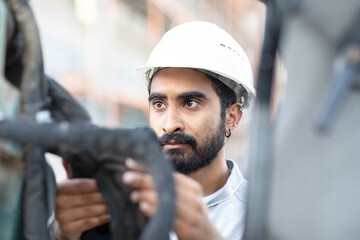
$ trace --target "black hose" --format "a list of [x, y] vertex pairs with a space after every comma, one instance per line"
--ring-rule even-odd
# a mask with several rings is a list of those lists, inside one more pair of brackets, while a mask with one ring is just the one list
[[[18, 33], [16, 35], [20, 41], [15, 44], [15, 48], [21, 49], [20, 54], [15, 54], [15, 60], [11, 64], [12, 77], [20, 79], [9, 79], [15, 86], [17, 83], [21, 93], [21, 111], [22, 115], [34, 121], [38, 112], [45, 108], [46, 101], [48, 93], [47, 90], [47, 83], [44, 78], [43, 61], [39, 34], [31, 8], [26, 0], [9, 0], [8, 3], [15, 20]], [[48, 194], [47, 185], [54, 185], [55, 179], [47, 174], [45, 158], [43, 149], [28, 142], [24, 147], [23, 158], [25, 162], [23, 207], [24, 215], [24, 237], [29, 240], [48, 239], [55, 239], [55, 237], [50, 231], [49, 226], [51, 226], [54, 214], [54, 207], [48, 201]]]
[[268, 208], [267, 204], [268, 200], [271, 176], [271, 171], [273, 162], [272, 157], [271, 143], [272, 137], [272, 126], [270, 120], [270, 111], [271, 95], [274, 81], [273, 78], [275, 67], [275, 61], [278, 48], [281, 31], [282, 16], [276, 5], [276, 1], [266, 1], [267, 3], [265, 34], [257, 83], [257, 95], [254, 109], [253, 126], [254, 132], [252, 136], [251, 162], [249, 178], [250, 182], [249, 186], [248, 201], [244, 239], [249, 240], [255, 240], [266, 239], [267, 225], [267, 216]]
[[47, 83], [44, 79], [45, 75], [44, 74], [43, 60], [41, 47], [39, 34], [35, 19], [27, 0], [9, 0], [9, 4], [14, 15], [17, 26], [22, 35], [24, 47], [24, 52], [22, 56], [23, 69], [23, 73], [21, 78], [20, 89], [25, 110], [27, 114], [33, 115], [44, 107], [46, 104], [45, 100], [48, 95], [47, 90], [48, 88]]
[[[113, 239], [138, 239], [135, 235], [140, 233], [128, 232], [133, 230], [124, 228], [126, 224], [131, 225], [123, 212], [126, 208], [125, 204], [121, 202], [125, 198], [120, 193], [124, 192], [123, 185], [118, 175], [113, 173], [120, 172], [123, 165], [123, 158], [130, 157], [137, 161], [141, 167], [153, 176], [159, 199], [159, 208], [156, 214], [147, 224], [140, 237], [141, 240], [168, 239], [175, 211], [175, 193], [170, 164], [164, 158], [162, 154], [161, 147], [155, 134], [151, 129], [132, 130], [128, 129], [113, 129], [101, 128], [88, 124], [69, 124], [65, 123], [59, 124], [38, 124], [28, 121], [5, 121], [0, 121], [0, 137], [26, 143], [32, 142], [32, 144], [54, 149], [62, 156], [75, 166], [84, 170], [93, 176], [99, 181], [100, 189], [104, 195], [106, 201], [112, 218]], [[68, 157], [76, 155], [80, 157]], [[136, 219], [136, 215], [132, 219]]]
[[[75, 101], [44, 75], [43, 62], [39, 36], [34, 17], [26, 0], [7, 0], [14, 17], [16, 27], [14, 39], [9, 48], [13, 50], [12, 61], [7, 63], [5, 74], [8, 80], [20, 89], [23, 116], [30, 120], [24, 121], [0, 121], [0, 136], [7, 139], [16, 140], [25, 144], [24, 148], [25, 174], [24, 215], [25, 239], [52, 239], [53, 237], [46, 228], [53, 206], [47, 202], [50, 192], [46, 185], [50, 185], [45, 169], [44, 148], [48, 148], [57, 153], [77, 168], [84, 170], [91, 174], [96, 180], [108, 206], [112, 218], [111, 227], [113, 239], [139, 239], [143, 240], [162, 239], [168, 239], [175, 211], [175, 193], [170, 164], [163, 157], [156, 135], [150, 129], [132, 130], [111, 129], [99, 128], [88, 124], [90, 119], [86, 112], [74, 105]], [[147, 223], [137, 206], [131, 203], [128, 198], [130, 191], [121, 181], [121, 175], [124, 171], [124, 157], [131, 157], [139, 162], [140, 166], [152, 175], [158, 192], [159, 200], [159, 209], [153, 218]], [[67, 125], [61, 124], [40, 125], [34, 122], [37, 113], [44, 109], [49, 109], [55, 120], [66, 120], [76, 124]], [[50, 105], [47, 95], [53, 98]]]

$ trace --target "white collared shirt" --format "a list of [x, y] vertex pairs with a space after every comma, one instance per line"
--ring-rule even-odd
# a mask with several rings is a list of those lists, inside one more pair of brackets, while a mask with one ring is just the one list
[[[225, 239], [232, 240], [241, 240], [244, 233], [246, 202], [246, 195], [248, 186], [248, 182], [242, 175], [236, 163], [231, 160], [226, 160], [228, 168], [232, 171], [225, 185], [220, 189], [214, 193], [203, 198], [203, 203], [207, 206], [209, 218], [218, 231]], [[177, 238], [175, 234], [171, 232], [170, 237], [171, 240], [176, 240]]]

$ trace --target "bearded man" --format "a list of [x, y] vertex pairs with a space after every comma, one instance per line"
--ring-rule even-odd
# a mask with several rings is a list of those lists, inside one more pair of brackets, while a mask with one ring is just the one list
[[[151, 53], [145, 66], [138, 69], [139, 76], [145, 80], [148, 86], [149, 95], [150, 125], [159, 138], [165, 157], [172, 163], [177, 173], [174, 173], [176, 196], [176, 212], [171, 239], [241, 239], [244, 231], [244, 221], [246, 202], [247, 181], [243, 177], [235, 162], [225, 158], [226, 138], [231, 137], [231, 131], [235, 129], [241, 120], [243, 109], [249, 106], [255, 94], [250, 63], [240, 45], [225, 31], [212, 23], [204, 22], [190, 22], [177, 26], [166, 33]], [[75, 239], [80, 238], [83, 232], [110, 221], [104, 202], [93, 179], [72, 179], [59, 184], [57, 200], [57, 220], [60, 226], [61, 238]], [[123, 175], [123, 182], [134, 189], [130, 197], [133, 202], [139, 203], [140, 210], [147, 216], [152, 217], [158, 208], [157, 195], [152, 178], [137, 166], [133, 160], [129, 160], [125, 163], [130, 170]]]

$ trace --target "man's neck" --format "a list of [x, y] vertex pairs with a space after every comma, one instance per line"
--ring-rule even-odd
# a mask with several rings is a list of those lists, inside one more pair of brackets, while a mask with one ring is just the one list
[[224, 186], [230, 174], [230, 172], [227, 166], [225, 159], [225, 152], [224, 147], [218, 155], [209, 166], [202, 168], [195, 172], [186, 175], [194, 179], [200, 183], [203, 189], [205, 196], [207, 196], [215, 192]]

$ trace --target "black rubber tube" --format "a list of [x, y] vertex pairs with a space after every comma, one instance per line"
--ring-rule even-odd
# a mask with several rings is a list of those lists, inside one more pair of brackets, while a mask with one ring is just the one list
[[[43, 109], [47, 93], [47, 83], [44, 78], [43, 60], [38, 29], [31, 8], [26, 0], [9, 0], [9, 5], [14, 17], [18, 29], [23, 40], [23, 47], [24, 51], [21, 57], [22, 62], [21, 67], [22, 72], [20, 81], [21, 103], [21, 111], [24, 117], [34, 120], [37, 112]], [[23, 202], [24, 220], [24, 232], [25, 238], [29, 240], [48, 239], [54, 239], [54, 237], [47, 228], [49, 217], [54, 206], [48, 206], [47, 198], [48, 199], [46, 187], [49, 181], [55, 181], [55, 179], [47, 179], [46, 174], [44, 152], [42, 148], [29, 143], [24, 146], [23, 157], [25, 162], [24, 175], [24, 198]]]
[[[110, 129], [97, 127], [93, 125], [79, 124], [38, 124], [28, 121], [7, 121], [5, 120], [0, 122], [0, 137], [17, 141], [24, 143], [30, 143], [49, 148], [55, 148], [59, 154], [66, 158], [70, 155], [79, 155], [85, 154], [91, 157], [79, 158], [70, 158], [70, 163], [79, 168], [83, 169], [93, 176], [99, 176], [98, 174], [107, 169], [105, 165], [120, 166], [124, 164], [118, 156], [130, 157], [137, 161], [141, 167], [153, 176], [159, 199], [159, 207], [157, 212], [153, 218], [149, 221], [140, 237], [141, 240], [168, 239], [173, 220], [175, 213], [175, 191], [170, 164], [165, 160], [162, 154], [161, 147], [156, 136], [152, 130], [144, 131], [139, 131], [127, 129]], [[113, 208], [119, 204], [114, 201], [114, 192], [123, 190], [118, 187], [122, 185], [121, 179], [110, 179], [113, 175], [102, 175], [101, 185], [103, 185], [105, 190], [105, 199], [111, 202], [107, 205]], [[115, 231], [125, 237], [126, 235], [115, 229], [121, 229], [123, 222], [120, 222], [121, 214], [118, 208], [109, 211], [113, 218]], [[113, 239], [124, 239], [119, 236], [113, 235]]]

